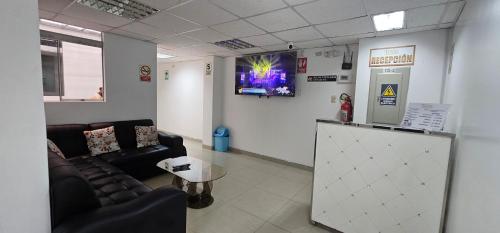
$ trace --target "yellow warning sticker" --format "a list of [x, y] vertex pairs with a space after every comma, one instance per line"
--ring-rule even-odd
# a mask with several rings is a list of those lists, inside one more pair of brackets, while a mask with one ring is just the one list
[[391, 85], [387, 85], [387, 86], [383, 92], [382, 96], [387, 97], [396, 97], [396, 94]]

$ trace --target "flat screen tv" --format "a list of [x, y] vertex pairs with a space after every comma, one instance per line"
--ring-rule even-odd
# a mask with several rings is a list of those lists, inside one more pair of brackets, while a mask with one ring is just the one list
[[235, 95], [279, 96], [294, 97], [295, 95], [295, 82], [297, 55], [296, 51], [284, 51], [282, 52], [276, 52], [254, 55], [247, 55], [236, 59], [235, 90]]

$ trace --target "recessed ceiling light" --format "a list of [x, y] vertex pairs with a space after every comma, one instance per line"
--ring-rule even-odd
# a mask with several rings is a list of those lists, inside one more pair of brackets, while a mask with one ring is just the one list
[[79, 31], [83, 31], [84, 29], [84, 28], [76, 26], [70, 25], [66, 25], [66, 28], [72, 30]]
[[92, 30], [93, 29], [88, 29], [77, 26], [67, 24], [49, 20], [44, 19], [40, 19], [40, 24], [43, 25], [55, 28], [80, 32], [93, 34], [100, 35], [101, 33], [100, 31]]
[[147, 5], [137, 1], [133, 0], [77, 0], [76, 2], [82, 5], [93, 8], [97, 10], [112, 14], [133, 20], [136, 20], [144, 18], [156, 13], [160, 11], [159, 10]]
[[164, 59], [172, 58], [176, 56], [161, 53], [157, 53], [157, 58]]
[[386, 14], [382, 14], [373, 16], [373, 20], [377, 31], [384, 31], [401, 29], [404, 27], [405, 17], [405, 11], [397, 11], [399, 12], [395, 12]]
[[40, 19], [41, 23], [46, 25], [49, 26], [60, 27], [64, 27], [67, 25], [65, 24], [49, 20], [44, 19]]

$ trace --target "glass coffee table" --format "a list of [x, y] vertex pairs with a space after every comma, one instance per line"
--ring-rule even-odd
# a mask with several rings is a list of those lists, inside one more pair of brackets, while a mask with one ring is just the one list
[[[173, 174], [174, 178], [172, 184], [178, 188], [186, 191], [188, 195], [187, 202], [188, 207], [195, 209], [199, 209], [207, 207], [213, 203], [214, 199], [211, 193], [213, 186], [213, 181], [217, 180], [225, 176], [227, 172], [223, 166], [192, 157], [184, 156], [172, 159], [169, 161], [178, 164], [190, 163], [190, 169], [182, 171], [174, 171], [165, 165], [166, 160], [161, 161], [156, 165], [166, 171]], [[197, 184], [202, 183], [203, 188], [200, 193], [197, 189]]]

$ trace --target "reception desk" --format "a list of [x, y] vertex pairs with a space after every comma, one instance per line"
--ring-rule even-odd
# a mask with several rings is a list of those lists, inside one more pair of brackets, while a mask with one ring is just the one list
[[348, 125], [328, 120], [317, 120], [314, 172], [311, 218], [313, 222], [344, 233], [442, 233], [446, 206], [450, 167], [452, 163], [452, 154], [453, 134], [428, 132], [358, 124]]

